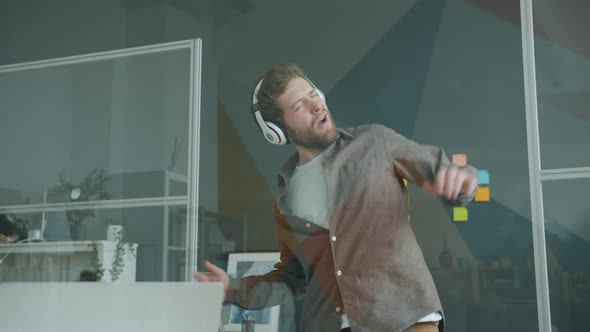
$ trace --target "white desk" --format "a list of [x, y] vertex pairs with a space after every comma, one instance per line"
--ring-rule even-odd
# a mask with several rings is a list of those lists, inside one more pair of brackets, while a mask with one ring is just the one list
[[[0, 244], [0, 259], [7, 253], [11, 252], [0, 265], [0, 282], [13, 281], [79, 281], [80, 271], [90, 267], [90, 261], [93, 250], [93, 242], [96, 246], [98, 259], [104, 269], [103, 281], [111, 282], [111, 275], [109, 271], [113, 262], [117, 243], [110, 241], [69, 241], [65, 242], [42, 242], [11, 244]], [[136, 274], [136, 259], [125, 244], [125, 252], [123, 256], [124, 267], [117, 281], [134, 282]], [[137, 248], [137, 244], [133, 244], [135, 253]]]
[[223, 287], [221, 283], [144, 282], [132, 283], [59, 282], [49, 283], [43, 282], [37, 283], [0, 283], [0, 330], [14, 332], [161, 332], [218, 332], [219, 316], [223, 295]]

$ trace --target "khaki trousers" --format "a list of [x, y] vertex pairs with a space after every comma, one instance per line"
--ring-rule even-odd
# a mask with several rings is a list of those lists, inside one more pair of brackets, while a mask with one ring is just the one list
[[[439, 332], [438, 326], [440, 322], [423, 322], [421, 323], [417, 323], [402, 332]], [[349, 328], [345, 328], [340, 331], [343, 332], [349, 332], [352, 330]]]
[[438, 320], [433, 322], [420, 322], [415, 324], [409, 328], [403, 331], [406, 332], [439, 332], [438, 326], [439, 324]]

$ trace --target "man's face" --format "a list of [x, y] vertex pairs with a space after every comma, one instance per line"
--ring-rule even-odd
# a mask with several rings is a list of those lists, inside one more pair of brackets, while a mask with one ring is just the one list
[[297, 77], [289, 81], [284, 92], [277, 100], [283, 111], [283, 119], [289, 139], [295, 144], [302, 147], [310, 149], [323, 149], [330, 145], [337, 137], [337, 130], [328, 108], [324, 101], [308, 81], [301, 77]]

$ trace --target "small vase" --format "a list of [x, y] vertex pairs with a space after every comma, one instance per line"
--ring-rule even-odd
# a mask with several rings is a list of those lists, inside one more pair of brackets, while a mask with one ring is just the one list
[[70, 224], [70, 232], [71, 240], [74, 241], [82, 241], [86, 239], [86, 225], [84, 224]]

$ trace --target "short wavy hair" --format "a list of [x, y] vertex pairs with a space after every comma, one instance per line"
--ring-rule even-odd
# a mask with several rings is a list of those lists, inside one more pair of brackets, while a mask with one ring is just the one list
[[305, 78], [304, 72], [295, 64], [288, 63], [275, 65], [270, 68], [261, 76], [257, 79], [256, 84], [262, 79], [262, 83], [257, 95], [257, 103], [254, 107], [254, 111], [259, 110], [263, 118], [268, 121], [274, 121], [283, 124], [283, 111], [277, 101], [278, 97], [284, 93], [287, 85], [293, 78], [300, 77]]

